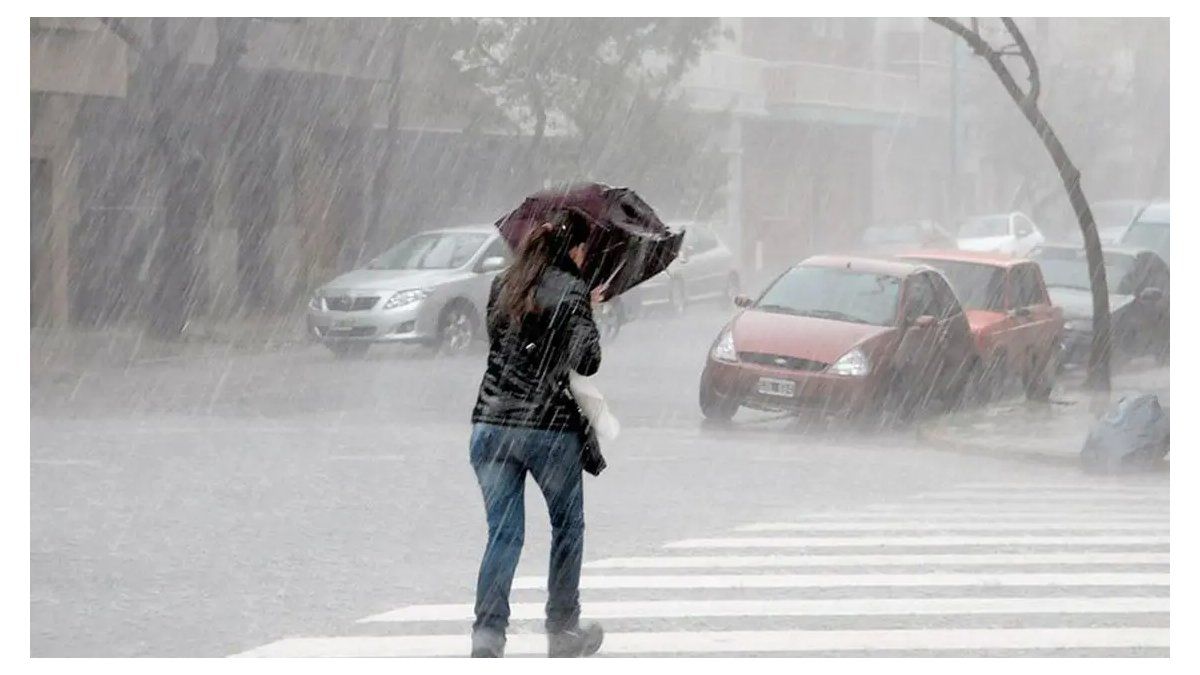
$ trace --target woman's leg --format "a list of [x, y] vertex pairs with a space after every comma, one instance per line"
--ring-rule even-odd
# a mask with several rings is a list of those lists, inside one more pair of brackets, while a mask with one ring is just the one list
[[510, 611], [508, 598], [523, 544], [524, 530], [524, 488], [526, 468], [522, 459], [521, 446], [525, 441], [522, 431], [477, 424], [473, 432], [471, 443], [471, 462], [482, 490], [488, 525], [488, 541], [479, 571], [475, 609], [475, 628], [495, 631], [502, 635], [507, 627]]
[[583, 549], [584, 521], [582, 473], [580, 457], [580, 440], [575, 433], [539, 431], [538, 435], [537, 452], [530, 452], [530, 469], [546, 500], [552, 529], [552, 537], [549, 566], [546, 630], [551, 633], [576, 628], [580, 614], [579, 589]]

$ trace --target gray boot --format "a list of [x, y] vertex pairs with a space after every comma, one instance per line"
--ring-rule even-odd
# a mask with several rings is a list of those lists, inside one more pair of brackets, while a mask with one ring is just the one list
[[503, 632], [485, 628], [475, 628], [472, 634], [472, 643], [471, 658], [503, 658], [506, 638]]
[[599, 650], [604, 638], [604, 631], [598, 623], [591, 623], [573, 628], [548, 634], [548, 657], [553, 658], [573, 658], [591, 656]]

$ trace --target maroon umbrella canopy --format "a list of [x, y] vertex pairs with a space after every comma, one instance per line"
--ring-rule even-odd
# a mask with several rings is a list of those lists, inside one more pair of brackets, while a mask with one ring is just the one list
[[607, 299], [613, 297], [662, 272], [678, 255], [684, 234], [671, 232], [649, 205], [632, 190], [595, 183], [585, 183], [541, 191], [527, 197], [519, 207], [494, 223], [513, 250], [519, 250], [521, 243], [532, 229], [544, 222], [555, 211], [570, 207], [578, 208], [592, 219], [592, 234], [587, 247], [588, 252], [582, 270], [590, 288], [595, 288], [608, 281]]

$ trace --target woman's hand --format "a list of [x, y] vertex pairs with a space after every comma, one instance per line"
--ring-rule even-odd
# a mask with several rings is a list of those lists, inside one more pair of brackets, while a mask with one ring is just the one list
[[604, 284], [592, 290], [590, 296], [592, 305], [597, 305], [602, 303], [606, 300], [605, 295], [608, 290], [608, 284]]

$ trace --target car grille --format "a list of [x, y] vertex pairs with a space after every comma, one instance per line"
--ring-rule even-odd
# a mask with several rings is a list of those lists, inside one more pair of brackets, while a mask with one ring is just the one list
[[336, 329], [324, 327], [317, 327], [317, 333], [322, 337], [349, 338], [366, 337], [375, 335], [376, 331], [376, 327], [366, 326], [361, 327], [355, 327], [343, 329]]
[[752, 352], [740, 352], [738, 356], [741, 361], [754, 364], [797, 371], [812, 372], [817, 372], [825, 370], [829, 364], [818, 361], [781, 355]]
[[327, 309], [333, 311], [365, 311], [373, 308], [380, 298], [378, 296], [364, 297], [338, 296], [325, 296], [324, 301]]

